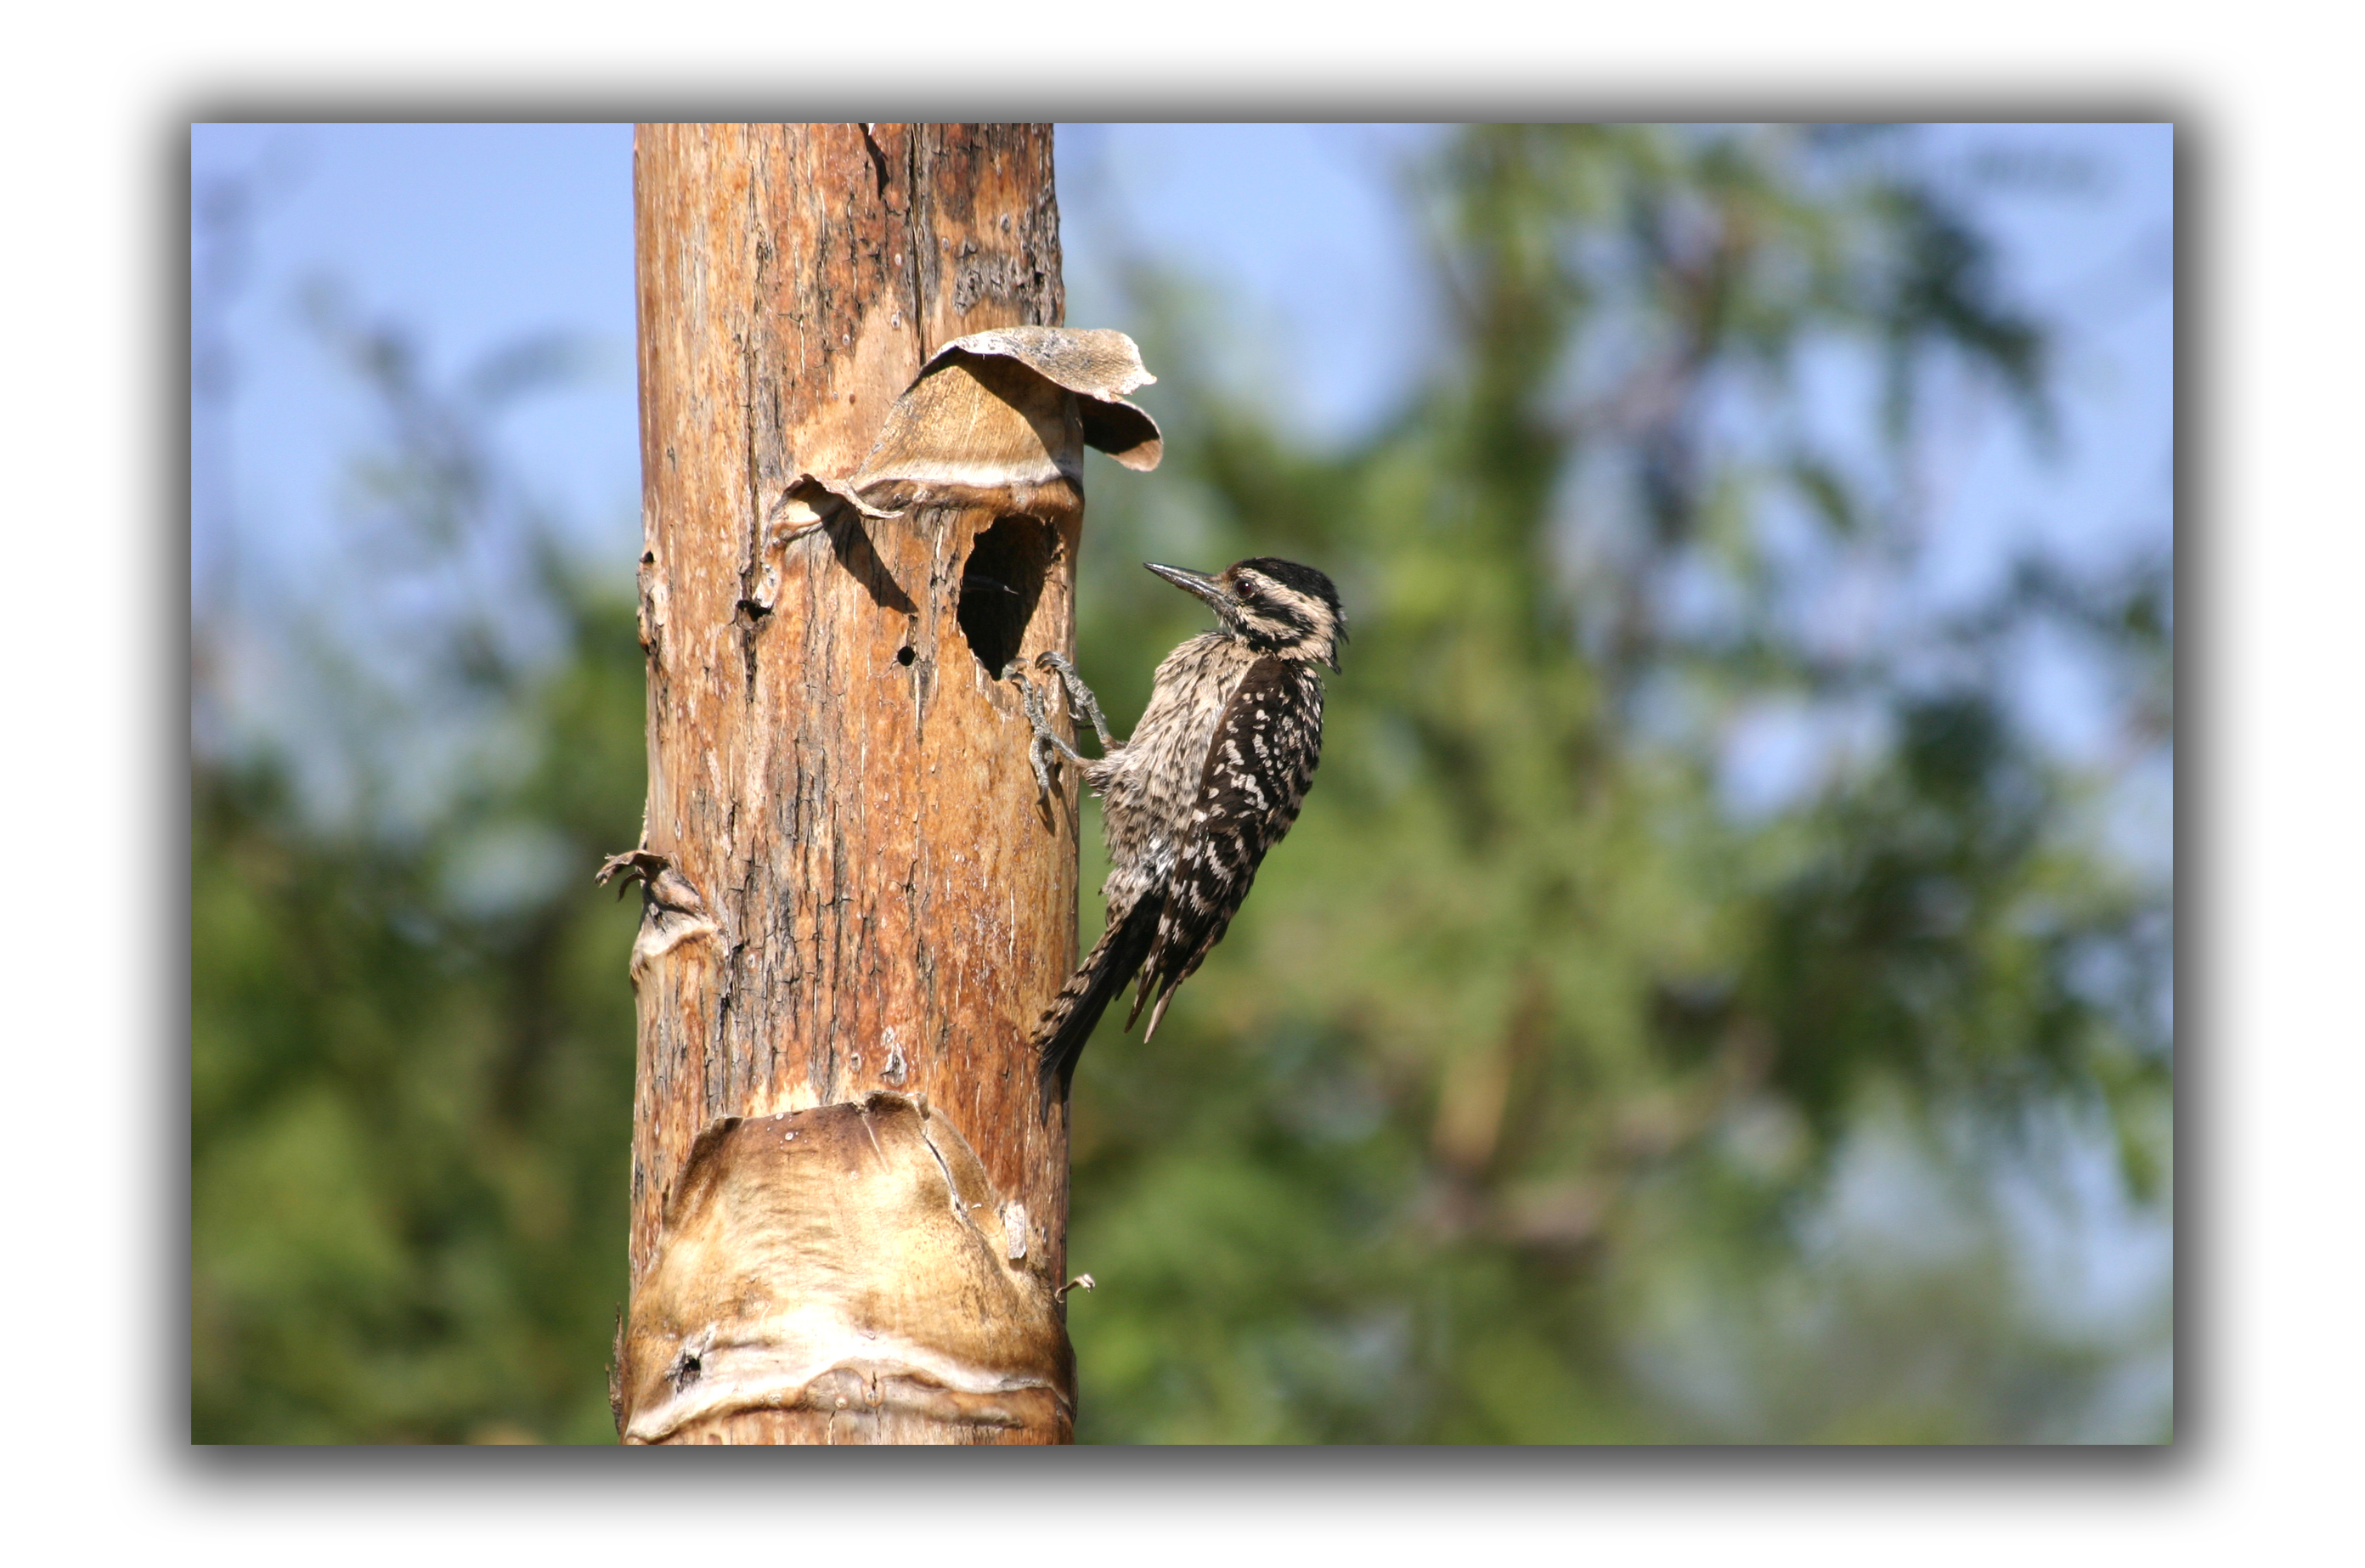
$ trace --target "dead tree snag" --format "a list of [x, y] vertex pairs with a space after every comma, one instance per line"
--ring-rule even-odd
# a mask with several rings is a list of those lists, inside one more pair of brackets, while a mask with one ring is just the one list
[[641, 126], [635, 139], [644, 541], [639, 593], [648, 673], [649, 800], [643, 846], [609, 866], [642, 879], [644, 924], [632, 961], [639, 1008], [629, 1317], [619, 1340], [619, 1426], [629, 1442], [1063, 1442], [1072, 1432], [1075, 1379], [1063, 1321], [1067, 1131], [1035, 1115], [1027, 1031], [1075, 961], [1076, 780], [1039, 803], [1020, 694], [994, 661], [1071, 649], [1085, 442], [1141, 468], [1157, 462], [1157, 430], [1123, 395], [1147, 378], [1121, 334], [1058, 330], [1063, 306], [1048, 127]]

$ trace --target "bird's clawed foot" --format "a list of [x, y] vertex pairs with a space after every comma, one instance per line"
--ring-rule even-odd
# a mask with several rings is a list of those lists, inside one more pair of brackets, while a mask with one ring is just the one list
[[1104, 755], [1114, 744], [1110, 730], [1094, 695], [1082, 678], [1071, 661], [1055, 650], [1046, 650], [1037, 655], [1035, 663], [1038, 668], [1057, 673], [1063, 686], [1072, 712], [1081, 711], [1090, 719]]
[[1014, 659], [1003, 671], [1003, 678], [1015, 680], [1022, 691], [1026, 713], [1033, 732], [1027, 752], [1042, 800], [1047, 805], [1056, 794], [1052, 772], [1058, 755], [1082, 765], [1083, 758], [1049, 726], [1043, 689], [1026, 678], [1021, 662]]

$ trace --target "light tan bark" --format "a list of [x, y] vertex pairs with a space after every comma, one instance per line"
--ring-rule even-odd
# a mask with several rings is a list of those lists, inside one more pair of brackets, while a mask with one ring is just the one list
[[[649, 126], [635, 134], [644, 540], [640, 576], [650, 745], [644, 924], [633, 962], [639, 1005], [629, 1327], [620, 1337], [619, 1420], [630, 1441], [1067, 1441], [1075, 1394], [1061, 1299], [1068, 1168], [1065, 1115], [1037, 1116], [1027, 1031], [1075, 961], [1076, 777], [1039, 801], [1018, 689], [998, 678], [1004, 661], [1072, 647], [1081, 400], [1008, 359], [956, 353], [913, 386], [947, 342], [993, 328], [1059, 325], [1063, 308], [1049, 127]], [[949, 420], [1016, 464], [925, 459]], [[918, 460], [884, 461], [880, 436], [898, 412]]]

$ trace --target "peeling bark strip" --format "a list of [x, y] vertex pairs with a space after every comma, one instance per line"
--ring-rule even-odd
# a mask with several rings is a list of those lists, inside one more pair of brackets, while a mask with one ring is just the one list
[[[1027, 1030], [1075, 961], [1076, 780], [1039, 804], [1019, 691], [996, 678], [1007, 658], [1071, 649], [1082, 445], [1102, 444], [1136, 467], [1156, 462], [1157, 431], [1123, 396], [1149, 378], [1120, 333], [1055, 333], [1063, 308], [1048, 126], [640, 126], [635, 140], [644, 542], [639, 590], [649, 694], [649, 801], [643, 846], [619, 862], [644, 881], [629, 1313], [617, 1377], [620, 1428], [644, 1441], [1059, 1441], [1070, 1434], [1074, 1392], [1061, 1306], [1067, 1189], [1066, 1129], [1032, 1115]], [[983, 1192], [979, 1210], [909, 1218], [948, 1190]], [[873, 1149], [871, 1165], [821, 1150]]]
[[627, 1443], [663, 1441], [715, 1416], [760, 1411], [787, 1440], [867, 1442], [918, 1431], [918, 1440], [991, 1443], [1065, 1439], [1072, 1429], [1072, 1363], [1056, 1290], [1022, 1262], [1023, 1238], [968, 1142], [922, 1100], [880, 1092], [855, 1103], [717, 1124], [700, 1137], [665, 1216], [666, 1248], [638, 1290], [626, 1347]]

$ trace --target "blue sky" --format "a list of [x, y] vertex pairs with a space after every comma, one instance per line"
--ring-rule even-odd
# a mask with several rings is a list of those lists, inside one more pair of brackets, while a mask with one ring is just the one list
[[[596, 349], [595, 370], [578, 385], [521, 402], [508, 417], [504, 444], [534, 487], [600, 544], [630, 545], [638, 501], [629, 126], [236, 126], [195, 127], [192, 177], [200, 191], [215, 174], [250, 176], [254, 191], [252, 268], [223, 316], [235, 376], [228, 467], [240, 551], [255, 566], [301, 583], [332, 549], [341, 463], [369, 434], [364, 403], [307, 327], [301, 298], [309, 285], [332, 281], [364, 319], [398, 323], [415, 332], [431, 375], [444, 380], [528, 331], [581, 333]], [[201, 484], [195, 584], [204, 591], [225, 519], [206, 515]]]
[[[619, 125], [206, 125], [192, 135], [193, 178], [247, 174], [257, 190], [252, 268], [222, 319], [236, 374], [227, 468], [202, 476], [196, 545], [199, 592], [231, 516], [242, 554], [301, 582], [333, 543], [339, 465], [366, 432], [364, 405], [312, 340], [298, 302], [311, 280], [334, 280], [360, 315], [412, 328], [432, 374], [448, 376], [530, 330], [577, 332], [593, 347], [592, 373], [578, 386], [522, 402], [508, 417], [504, 443], [533, 487], [601, 547], [629, 548], [638, 498], [633, 356], [630, 127]], [[2164, 125], [1931, 127], [1916, 154], [1955, 184], [2001, 246], [2005, 282], [2056, 330], [2066, 416], [2060, 453], [2050, 462], [2033, 453], [2002, 407], [1966, 405], [1949, 447], [1933, 565], [1942, 588], [1971, 592], [2028, 542], [2090, 565], [2168, 542], [2171, 439], [2171, 129]], [[1280, 402], [1310, 435], [1348, 436], [1382, 414], [1417, 375], [1434, 332], [1413, 234], [1393, 196], [1393, 168], [1435, 137], [1433, 127], [1344, 125], [1062, 126], [1058, 150], [1071, 321], [1095, 325], [1113, 306], [1112, 259], [1126, 245], [1174, 262], [1223, 294], [1246, 342], [1267, 343]], [[227, 479], [230, 510], [206, 509]]]

